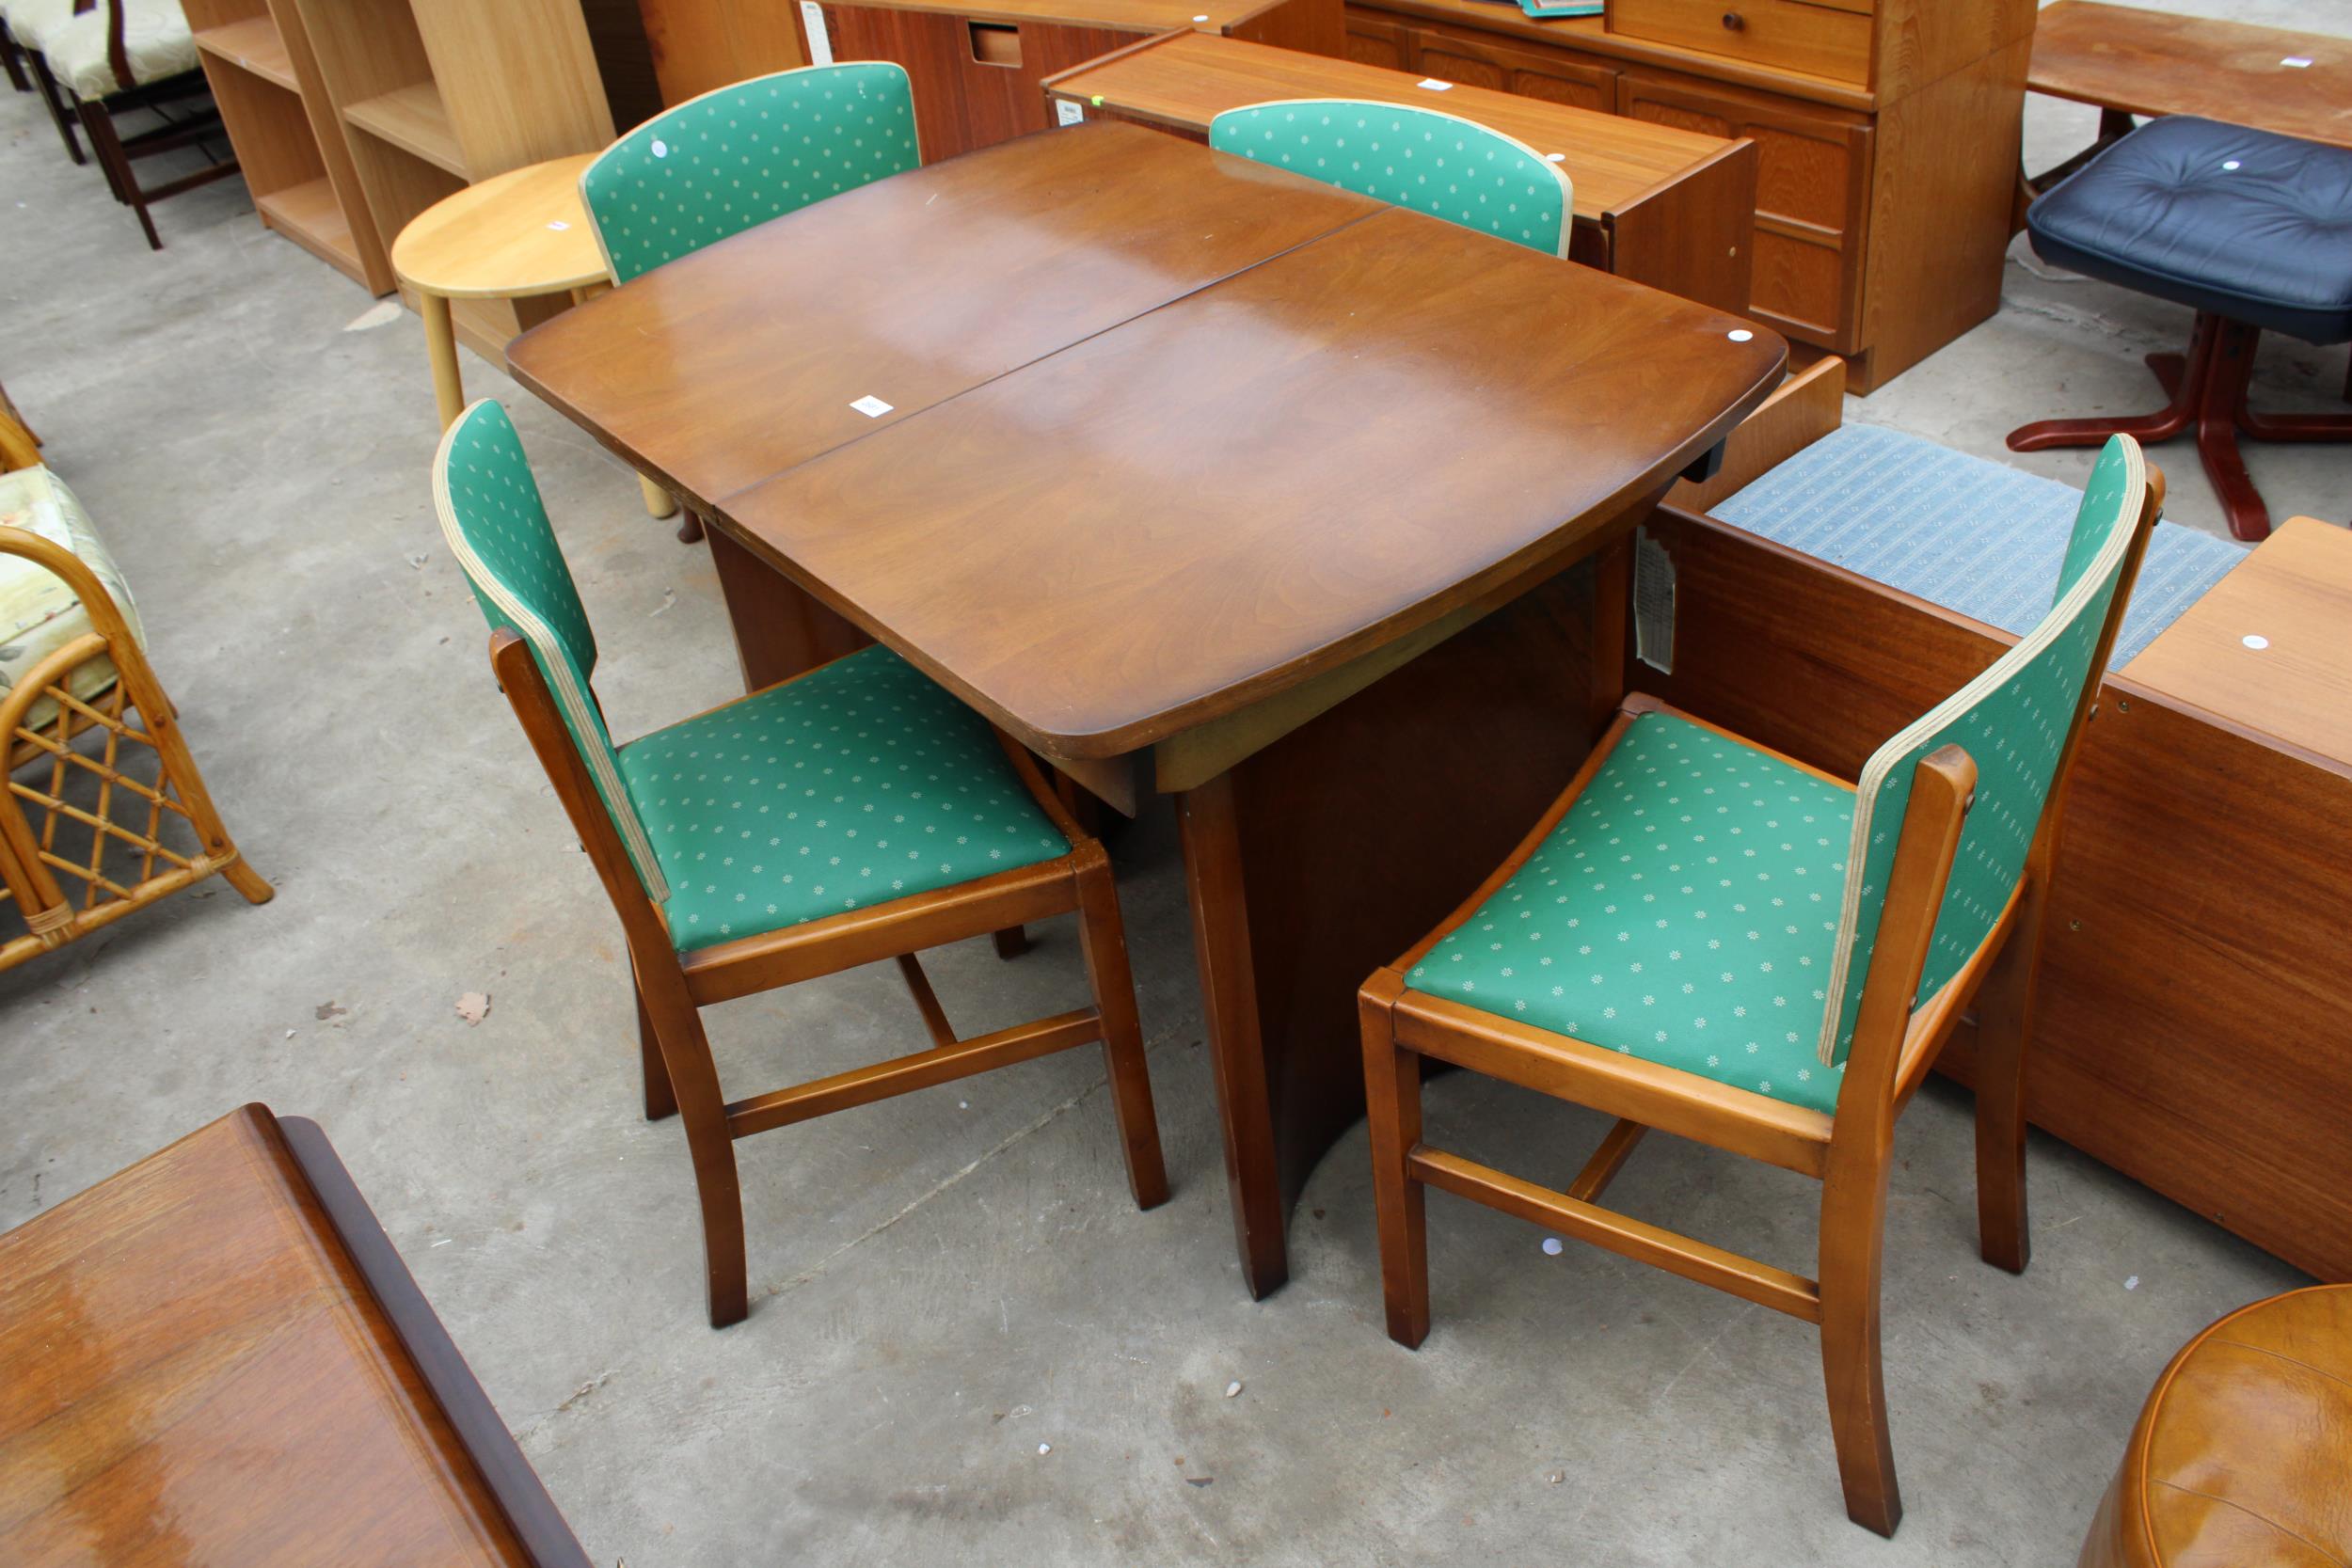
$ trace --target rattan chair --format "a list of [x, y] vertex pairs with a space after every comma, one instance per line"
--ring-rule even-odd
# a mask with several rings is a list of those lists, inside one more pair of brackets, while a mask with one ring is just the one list
[[218, 872], [249, 902], [267, 902], [273, 888], [242, 859], [203, 784], [126, 608], [100, 577], [112, 572], [69, 490], [44, 468], [34, 465], [0, 475], [0, 743], [6, 744], [7, 789], [0, 796], [0, 908], [12, 908], [24, 929], [0, 929], [0, 971], [27, 961]]

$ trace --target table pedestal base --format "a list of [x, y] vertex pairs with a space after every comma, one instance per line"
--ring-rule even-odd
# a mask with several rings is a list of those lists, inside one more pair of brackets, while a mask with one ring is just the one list
[[[1508, 853], [1572, 776], [1595, 739], [1594, 583], [1600, 575], [1586, 567], [1553, 578], [1177, 800], [1242, 1270], [1251, 1295], [1262, 1298], [1287, 1279], [1285, 1220], [1317, 1161], [1365, 1111], [1356, 991], [1375, 967], [1393, 959], [1453, 911]], [[1618, 659], [1606, 657], [1599, 684], [1617, 685]]]

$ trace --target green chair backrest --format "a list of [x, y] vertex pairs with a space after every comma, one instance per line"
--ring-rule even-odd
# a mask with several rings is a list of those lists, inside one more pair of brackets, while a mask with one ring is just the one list
[[916, 167], [919, 162], [913, 95], [905, 69], [887, 62], [856, 62], [787, 71], [721, 87], [663, 112], [621, 137], [582, 172], [580, 189], [590, 223], [616, 284], [755, 225], [879, 179]]
[[1922, 758], [1947, 743], [1958, 743], [1977, 764], [1978, 781], [1915, 1001], [1931, 998], [1960, 973], [1989, 936], [2019, 882], [2078, 707], [2092, 678], [2101, 637], [2130, 590], [2122, 579], [2148, 488], [2146, 463], [2137, 443], [2120, 436], [2106, 443], [2080, 504], [2051, 610], [2030, 633], [1966, 686], [1876, 750], [1860, 777], [1839, 929], [1827, 985], [1821, 1061], [1842, 1064], [1850, 1049], [1915, 768]]
[[434, 465], [435, 502], [441, 528], [492, 627], [510, 630], [524, 640], [543, 673], [563, 720], [647, 893], [658, 901], [667, 898], [667, 888], [649, 839], [621, 780], [615, 748], [589, 684], [597, 656], [594, 637], [514, 425], [499, 403], [485, 398], [468, 408], [445, 434]]
[[1218, 113], [1209, 123], [1210, 147], [1565, 258], [1572, 228], [1572, 183], [1557, 164], [1525, 144], [1474, 121], [1433, 110], [1372, 101], [1314, 99], [1268, 102]]

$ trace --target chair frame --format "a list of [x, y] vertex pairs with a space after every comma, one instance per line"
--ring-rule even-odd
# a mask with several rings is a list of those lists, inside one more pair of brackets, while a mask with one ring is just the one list
[[[725, 1327], [748, 1315], [744, 1227], [734, 1140], [1092, 1042], [1102, 1043], [1133, 1196], [1145, 1211], [1166, 1200], [1168, 1186], [1110, 859], [1047, 788], [1033, 761], [998, 733], [998, 743], [1031, 797], [1073, 847], [1061, 857], [960, 884], [681, 954], [674, 945], [663, 911], [646, 893], [526, 641], [503, 627], [489, 638], [492, 667], [620, 917], [633, 968], [646, 1118], [682, 1117], [702, 1213], [708, 1315], [713, 1327]], [[896, 958], [932, 1043], [929, 1049], [784, 1089], [727, 1101], [698, 1009], [882, 959]], [[992, 933], [1003, 958], [1023, 950], [1023, 923], [1075, 911], [1094, 1005], [969, 1038], [957, 1037], [915, 955], [925, 948]]]
[[[75, 14], [86, 14], [103, 3], [108, 13], [108, 59], [118, 90], [99, 100], [86, 100], [56, 80], [40, 52], [25, 50], [34, 77], [75, 164], [86, 162], [72, 132], [72, 120], [78, 118], [117, 200], [133, 208], [151, 251], [164, 248], [149, 209], [155, 202], [241, 172], [234, 155], [151, 189], [138, 182], [135, 161], [192, 146], [207, 151], [203, 144], [227, 141], [226, 129], [215, 104], [179, 121], [164, 114], [164, 105], [210, 94], [209, 84], [200, 67], [151, 83], [135, 83], [128, 56], [121, 0], [76, 0]], [[113, 122], [116, 114], [145, 109], [166, 123], [124, 138]]]
[[[54, 949], [218, 872], [250, 903], [264, 903], [275, 895], [271, 885], [245, 861], [223, 823], [176, 722], [176, 715], [117, 605], [91, 570], [69, 550], [25, 530], [0, 526], [0, 553], [26, 558], [67, 582], [93, 627], [35, 663], [0, 702], [0, 757], [8, 770], [0, 797], [0, 895], [14, 901], [29, 931], [0, 944], [0, 972]], [[109, 689], [86, 703], [68, 689], [72, 673], [101, 656], [112, 661], [117, 678]], [[67, 819], [92, 832], [90, 860], [75, 863], [56, 852], [57, 829]], [[65, 800], [65, 782], [78, 768], [101, 780], [98, 810], [89, 813]], [[151, 746], [158, 758], [158, 776], [151, 785], [121, 770], [125, 744]], [[164, 822], [175, 815], [190, 825], [202, 847], [185, 857], [161, 844]], [[119, 790], [146, 802], [144, 832], [115, 822], [109, 810]], [[139, 874], [127, 883], [106, 875], [105, 853], [119, 844], [138, 858]], [[56, 718], [37, 730], [25, 722], [30, 710], [44, 695], [56, 702]], [[46, 788], [19, 780], [18, 771], [45, 757], [51, 767]], [[94, 758], [72, 744], [92, 729], [106, 732], [102, 753]], [[78, 904], [57, 879], [62, 873], [85, 883]], [[24, 813], [27, 801], [44, 814], [38, 831]], [[128, 717], [134, 709], [145, 724], [138, 729]]]
[[[1890, 1536], [1902, 1515], [1886, 1412], [1880, 1332], [1883, 1224], [1894, 1125], [1970, 1005], [1978, 1022], [1976, 1145], [1980, 1249], [1986, 1261], [2015, 1274], [2027, 1265], [2024, 1081], [2034, 987], [2069, 775], [2164, 493], [2163, 477], [2150, 465], [2148, 491], [2019, 882], [1976, 954], [1936, 994], [1914, 1006], [1976, 780], [1976, 765], [1959, 746], [1946, 745], [1917, 764], [1834, 1117], [1410, 990], [1406, 974], [1438, 942], [1476, 913], [1533, 856], [1592, 782], [1637, 716], [1667, 712], [1826, 781], [1846, 781], [1640, 694], [1631, 695], [1563, 794], [1502, 865], [1420, 944], [1367, 979], [1359, 997], [1388, 1333], [1399, 1343], [1417, 1348], [1430, 1329], [1424, 1193], [1431, 1185], [1795, 1317], [1819, 1327], [1835, 1446], [1849, 1517]], [[1818, 1280], [1804, 1277], [1604, 1208], [1597, 1202], [1645, 1132], [1654, 1128], [1821, 1180]], [[1619, 1118], [1565, 1192], [1552, 1191], [1429, 1145], [1423, 1138], [1421, 1058], [1426, 1056], [1602, 1111]]]

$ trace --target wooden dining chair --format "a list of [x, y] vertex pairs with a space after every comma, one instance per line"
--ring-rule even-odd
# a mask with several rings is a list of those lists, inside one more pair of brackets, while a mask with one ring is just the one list
[[[1630, 698], [1565, 790], [1511, 856], [1441, 927], [1362, 987], [1359, 997], [1388, 1332], [1416, 1347], [1430, 1326], [1423, 1190], [1432, 1185], [1818, 1324], [1846, 1509], [1855, 1522], [1891, 1535], [1901, 1515], [1885, 1410], [1879, 1328], [1881, 1253], [1893, 1127], [1965, 1007], [1977, 1011], [1976, 1136], [1981, 1254], [2013, 1272], [2026, 1264], [2023, 1085], [2035, 973], [2067, 773], [2162, 499], [2162, 482], [2127, 437], [2104, 451], [2078, 512], [2050, 613], [2008, 654], [1872, 753], [1856, 786], [1640, 695]], [[1645, 1132], [1652, 1127], [1822, 1180], [1818, 1281], [1601, 1207], [1597, 1201]], [[1424, 1055], [1603, 1111], [1619, 1118], [1565, 1192], [1552, 1191], [1426, 1143], [1420, 1097]]]
[[[615, 286], [741, 230], [919, 164], [913, 92], [907, 71], [892, 62], [863, 61], [796, 69], [722, 87], [657, 115], [620, 138], [580, 174], [580, 191], [592, 230]], [[689, 508], [678, 528], [678, 538], [691, 543], [703, 537], [703, 521]]]
[[[1044, 785], [1033, 762], [971, 710], [883, 646], [874, 645], [620, 746], [612, 742], [590, 684], [596, 646], [518, 439], [502, 407], [486, 399], [470, 406], [445, 435], [434, 467], [438, 520], [493, 628], [490, 663], [621, 919], [635, 981], [647, 1118], [681, 1115], [702, 1208], [708, 1312], [714, 1327], [739, 1322], [748, 1311], [743, 1221], [732, 1140], [1091, 1042], [1102, 1042], [1133, 1196], [1147, 1210], [1165, 1200], [1167, 1185], [1111, 864]], [[932, 1042], [930, 1049], [785, 1089], [726, 1101], [698, 1008], [886, 958], [896, 958]], [[957, 1037], [915, 956], [919, 950], [1075, 911], [1093, 1005], [968, 1038]]]
[[1573, 183], [1558, 164], [1509, 135], [1460, 117], [1418, 107], [1348, 99], [1304, 99], [1268, 102], [1220, 112], [1209, 123], [1210, 147], [1565, 258], [1572, 232]]
[[[151, 250], [164, 248], [149, 208], [159, 200], [240, 172], [236, 161], [215, 150], [227, 146], [226, 131], [210, 94], [193, 31], [178, 0], [10, 0], [11, 32], [23, 19], [31, 35], [18, 37], [28, 48], [28, 64], [74, 161], [83, 162], [71, 125], [78, 118], [118, 201], [132, 207]], [[151, 186], [141, 183], [137, 169], [141, 160], [191, 148], [206, 158], [206, 166]], [[121, 135], [116, 119], [142, 110], [160, 123], [131, 135]]]

